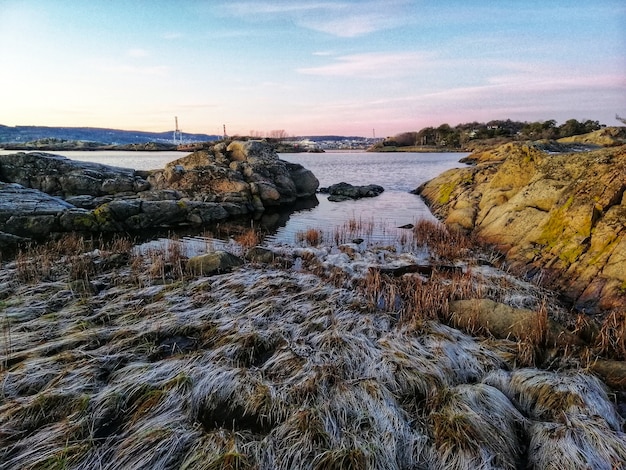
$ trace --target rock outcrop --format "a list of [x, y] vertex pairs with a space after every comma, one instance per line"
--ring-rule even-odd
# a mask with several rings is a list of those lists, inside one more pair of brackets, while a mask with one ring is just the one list
[[166, 165], [165, 169], [155, 172], [148, 178], [153, 188], [160, 189], [172, 189], [180, 191], [192, 200], [211, 200], [217, 202], [244, 204], [256, 210], [262, 210], [267, 207], [294, 202], [298, 198], [314, 195], [319, 183], [314, 175], [299, 164], [293, 164], [280, 160], [272, 147], [260, 141], [233, 141], [228, 146], [223, 142], [208, 149], [200, 150]]
[[314, 175], [302, 166], [282, 161], [270, 145], [256, 141], [240, 142], [235, 141], [227, 145], [221, 142], [208, 149], [200, 150], [167, 165], [164, 169], [147, 172], [71, 160], [61, 156], [39, 152], [13, 154], [0, 157], [0, 247], [12, 245], [22, 240], [44, 238], [53, 232], [100, 232], [137, 231], [155, 228], [174, 228], [182, 226], [202, 226], [233, 216], [243, 215], [272, 206], [290, 204], [299, 198], [314, 195], [319, 184]]
[[320, 192], [329, 194], [328, 200], [332, 202], [339, 202], [347, 200], [358, 199], [366, 197], [375, 197], [380, 195], [385, 189], [381, 186], [373, 184], [360, 186], [355, 186], [341, 181], [340, 183], [334, 184], [328, 187], [320, 188]]
[[450, 226], [474, 233], [506, 254], [509, 262], [550, 287], [558, 289], [577, 309], [591, 313], [623, 308], [626, 303], [626, 146], [580, 153], [548, 154], [530, 145], [507, 144], [477, 157], [477, 166], [450, 170], [423, 185], [415, 191], [427, 201], [435, 214]]

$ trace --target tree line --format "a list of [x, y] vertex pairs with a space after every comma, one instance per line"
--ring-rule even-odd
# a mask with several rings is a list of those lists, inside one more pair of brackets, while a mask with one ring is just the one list
[[473, 122], [460, 124], [454, 127], [447, 124], [443, 124], [437, 127], [427, 127], [415, 132], [406, 132], [388, 138], [381, 142], [381, 146], [395, 146], [399, 147], [414, 146], [426, 146], [452, 148], [462, 148], [471, 141], [497, 138], [527, 140], [555, 139], [588, 133], [607, 126], [596, 121], [591, 120], [579, 121], [571, 118], [559, 126], [555, 120], [531, 122], [514, 121], [508, 120], [493, 120], [486, 123]]

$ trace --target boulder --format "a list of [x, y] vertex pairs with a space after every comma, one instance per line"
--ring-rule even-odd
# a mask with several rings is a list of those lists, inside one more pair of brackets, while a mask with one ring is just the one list
[[[51, 196], [36, 189], [26, 188], [18, 184], [0, 182], [0, 224], [2, 231], [8, 234], [26, 238], [46, 236], [51, 232], [58, 230], [58, 216], [69, 209], [76, 209], [72, 205], [57, 197]], [[14, 238], [8, 237], [7, 241]]]
[[472, 232], [504, 253], [512, 266], [542, 281], [545, 286], [561, 291], [566, 299], [579, 310], [595, 313], [623, 307], [626, 303], [626, 176], [626, 146], [566, 154], [548, 154], [528, 144], [507, 144], [491, 152], [502, 156], [503, 160], [483, 162], [471, 167], [449, 170], [416, 190], [430, 206], [434, 214], [451, 226]]
[[187, 269], [196, 275], [210, 275], [228, 272], [232, 271], [233, 269], [243, 265], [244, 261], [240, 258], [226, 251], [217, 251], [214, 252], [190, 258], [187, 263]]
[[378, 185], [373, 184], [361, 186], [355, 186], [345, 182], [341, 182], [324, 188], [320, 188], [320, 192], [329, 194], [328, 201], [337, 202], [353, 199], [358, 199], [366, 197], [375, 197], [380, 195], [384, 190], [384, 188]]
[[310, 170], [308, 170], [299, 164], [290, 163], [286, 163], [287, 170], [295, 186], [296, 194], [297, 197], [307, 197], [314, 194], [319, 186], [319, 181]]
[[521, 341], [530, 339], [536, 341], [540, 339], [550, 346], [570, 347], [574, 345], [580, 345], [584, 342], [577, 336], [568, 331], [561, 325], [550, 319], [545, 319], [539, 312], [528, 309], [513, 307], [488, 299], [455, 300], [449, 303], [451, 318], [455, 325], [471, 331], [484, 331], [498, 339], [511, 339]]
[[221, 143], [209, 148], [200, 150], [168, 164], [164, 169], [152, 173], [148, 179], [154, 189], [174, 189], [192, 199], [205, 201], [210, 198], [213, 202], [241, 204], [255, 210], [263, 210], [267, 207], [292, 203], [298, 198], [314, 195], [319, 183], [313, 174], [300, 165], [288, 163], [280, 159], [272, 146], [262, 141], [233, 141], [227, 146]]
[[100, 196], [128, 192], [135, 192], [147, 189], [149, 184], [133, 170], [94, 163], [74, 161], [62, 156], [40, 152], [20, 153], [0, 156], [0, 181], [17, 183], [30, 188], [37, 189], [48, 194], [59, 196], [82, 195]]

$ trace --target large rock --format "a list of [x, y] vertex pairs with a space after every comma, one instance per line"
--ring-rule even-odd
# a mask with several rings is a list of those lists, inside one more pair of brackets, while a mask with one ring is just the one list
[[155, 172], [148, 178], [153, 188], [160, 189], [168, 188], [180, 191], [192, 199], [212, 200], [218, 202], [243, 204], [255, 210], [262, 210], [267, 207], [292, 203], [298, 198], [314, 195], [319, 183], [311, 172], [300, 165], [281, 161], [271, 145], [258, 141], [233, 141], [227, 146], [221, 143], [207, 149], [203, 149], [170, 163], [161, 171]]
[[622, 308], [626, 302], [626, 146], [580, 153], [548, 154], [529, 145], [509, 144], [491, 152], [503, 158], [499, 161], [490, 158], [476, 166], [450, 170], [416, 189], [429, 204], [435, 214], [453, 227], [473, 232], [506, 254], [511, 264], [543, 280], [546, 285], [560, 290], [578, 309], [593, 312]]
[[450, 302], [449, 307], [452, 321], [456, 325], [470, 331], [482, 331], [501, 339], [526, 340], [540, 340], [550, 347], [555, 346], [563, 347], [582, 344], [582, 339], [566, 330], [563, 326], [552, 320], [542, 316], [541, 312], [523, 308], [516, 308], [484, 298], [480, 299], [459, 300]]
[[7, 243], [20, 240], [18, 237], [26, 238], [46, 236], [52, 232], [59, 230], [59, 216], [63, 213], [72, 209], [80, 211], [70, 204], [57, 197], [51, 196], [36, 189], [26, 188], [21, 185], [13, 183], [0, 183], [0, 230], [5, 233], [3, 240]]
[[378, 196], [384, 192], [384, 188], [381, 186], [373, 184], [360, 186], [356, 186], [345, 182], [341, 182], [324, 188], [320, 188], [320, 192], [329, 194], [328, 200], [332, 202], [338, 202], [346, 200], [363, 198], [368, 197], [374, 197]]
[[74, 161], [62, 156], [39, 152], [24, 153], [20, 152], [15, 154], [0, 156], [0, 181], [17, 183], [29, 188], [37, 189], [48, 194], [60, 196], [81, 195], [101, 196], [126, 192], [135, 192], [148, 189], [148, 183], [131, 169], [120, 168], [96, 163]]

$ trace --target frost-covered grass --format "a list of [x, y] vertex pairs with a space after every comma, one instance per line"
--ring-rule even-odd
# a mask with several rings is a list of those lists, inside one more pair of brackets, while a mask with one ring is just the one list
[[[205, 278], [187, 273], [185, 247], [178, 241], [144, 250], [133, 250], [130, 243], [118, 240], [95, 249], [79, 239], [23, 253], [0, 269], [0, 456], [0, 469], [288, 469], [525, 468], [618, 468], [626, 459], [626, 444], [622, 421], [603, 382], [578, 367], [579, 360], [563, 350], [550, 360], [550, 370], [517, 367], [520, 352], [514, 339], [478, 338], [450, 326], [448, 301], [485, 296], [511, 305], [523, 298], [523, 306], [540, 308], [546, 293], [471, 263], [470, 245], [444, 254], [434, 253], [435, 239], [446, 239], [441, 233], [430, 237], [432, 256], [420, 248], [362, 247], [354, 244], [275, 248], [276, 256], [291, 261], [272, 264], [248, 263], [234, 272]], [[380, 269], [430, 262], [458, 266], [459, 270], [391, 275]], [[249, 232], [241, 243], [252, 244]]]

